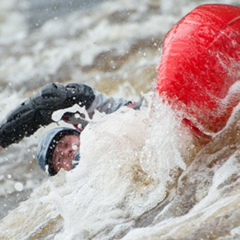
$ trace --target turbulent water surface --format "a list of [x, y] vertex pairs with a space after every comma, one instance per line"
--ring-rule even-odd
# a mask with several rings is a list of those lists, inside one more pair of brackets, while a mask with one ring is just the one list
[[[181, 121], [169, 107], [163, 104], [154, 91], [157, 75], [156, 69], [161, 59], [161, 44], [166, 33], [181, 17], [198, 5], [215, 1], [179, 1], [143, 0], [138, 2], [125, 0], [112, 1], [27, 1], [8, 0], [0, 2], [0, 98], [0, 119], [2, 120], [10, 110], [45, 84], [51, 82], [65, 83], [70, 82], [85, 83], [112, 96], [136, 100], [141, 96], [144, 100], [144, 105], [138, 112], [126, 107], [111, 115], [97, 113], [82, 134], [81, 141], [81, 161], [77, 168], [70, 172], [61, 171], [57, 176], [49, 178], [39, 169], [36, 158], [36, 146], [42, 135], [56, 124], [40, 129], [34, 136], [24, 139], [21, 143], [13, 145], [1, 153], [0, 160], [0, 239], [70, 239], [122, 239], [126, 240], [155, 239], [240, 239], [240, 151], [239, 109], [235, 109], [227, 126], [205, 146], [200, 146], [182, 125]], [[217, 3], [237, 4], [239, 2], [230, 0]]]

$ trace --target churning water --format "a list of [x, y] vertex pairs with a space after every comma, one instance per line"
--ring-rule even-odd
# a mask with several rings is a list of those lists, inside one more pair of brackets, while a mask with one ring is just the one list
[[[213, 1], [177, 1], [143, 0], [137, 3], [133, 1], [63, 1], [59, 4], [55, 1], [35, 1], [32, 6], [30, 1], [20, 1], [9, 0], [0, 2], [0, 85], [1, 89], [0, 118], [3, 119], [9, 111], [48, 82], [81, 82], [112, 96], [136, 100], [141, 96], [144, 100], [144, 104], [138, 112], [125, 107], [110, 115], [97, 113], [82, 134], [81, 141], [81, 160], [77, 168], [70, 172], [61, 171], [57, 176], [49, 178], [39, 170], [36, 158], [36, 146], [42, 135], [56, 124], [40, 129], [35, 135], [9, 147], [0, 157], [0, 210], [2, 219], [0, 223], [0, 239], [70, 239], [122, 239], [126, 240], [155, 239], [240, 239], [240, 174], [240, 139], [239, 120], [240, 110], [236, 109], [226, 127], [205, 146], [198, 145], [181, 123], [181, 119], [155, 95], [154, 91], [157, 75], [156, 69], [161, 59], [161, 43], [168, 30], [184, 15], [198, 5]], [[229, 0], [220, 3], [237, 4]]]

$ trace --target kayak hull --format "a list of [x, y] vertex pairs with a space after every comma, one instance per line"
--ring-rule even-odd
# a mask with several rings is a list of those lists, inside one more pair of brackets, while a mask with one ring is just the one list
[[234, 108], [238, 105], [240, 98], [239, 84], [240, 76], [240, 7], [218, 4], [209, 4], [199, 6], [187, 15], [171, 29], [164, 40], [162, 57], [158, 72], [158, 91], [162, 98], [170, 104], [183, 118], [186, 123], [199, 134], [210, 135], [220, 131], [226, 124]]

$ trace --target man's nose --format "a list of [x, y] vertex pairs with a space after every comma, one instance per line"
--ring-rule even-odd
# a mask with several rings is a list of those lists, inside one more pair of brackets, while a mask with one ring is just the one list
[[65, 154], [70, 155], [76, 152], [75, 151], [73, 148], [69, 147], [65, 152]]

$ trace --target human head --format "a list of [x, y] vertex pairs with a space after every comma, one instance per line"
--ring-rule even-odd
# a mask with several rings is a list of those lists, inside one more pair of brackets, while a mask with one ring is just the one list
[[80, 137], [80, 132], [74, 129], [70, 128], [61, 127], [59, 128], [55, 128], [46, 133], [38, 145], [37, 154], [37, 158], [40, 166], [42, 170], [46, 172], [51, 176], [55, 175], [59, 171], [61, 167], [66, 170], [70, 170], [74, 167], [73, 162], [79, 160], [79, 150], [80, 142], [79, 135]]

